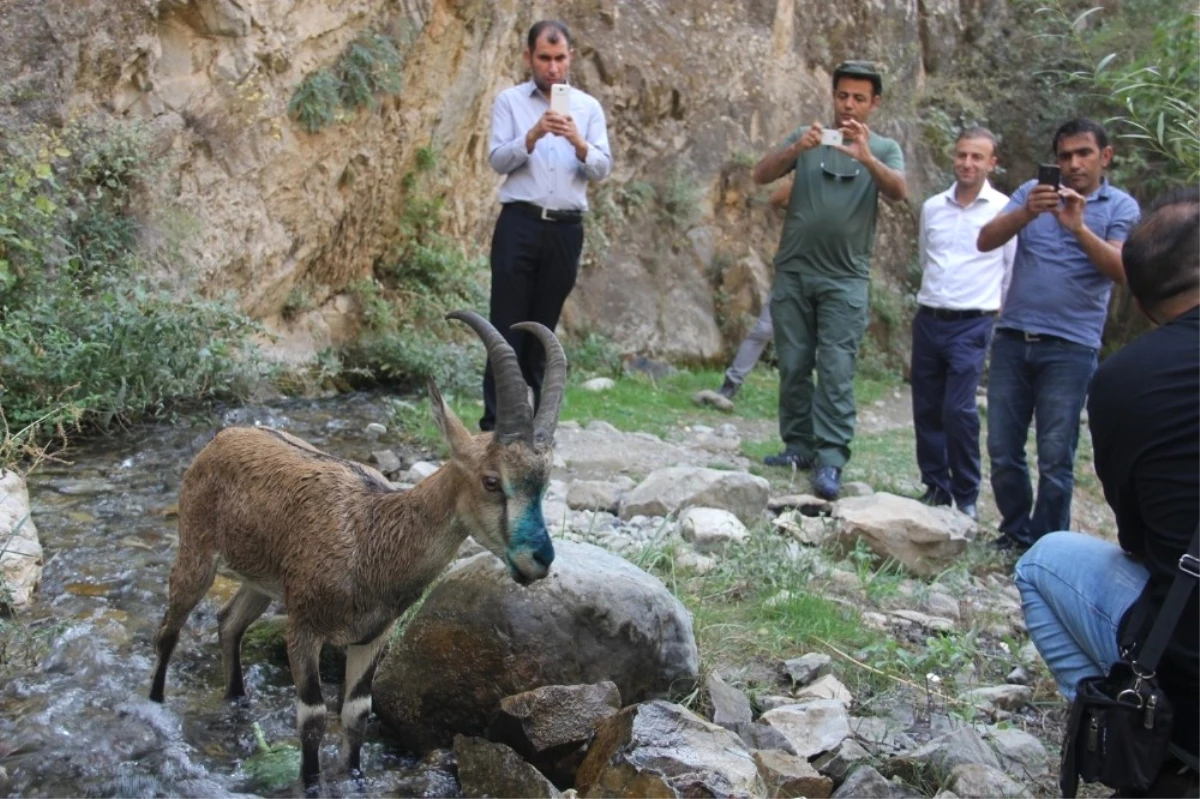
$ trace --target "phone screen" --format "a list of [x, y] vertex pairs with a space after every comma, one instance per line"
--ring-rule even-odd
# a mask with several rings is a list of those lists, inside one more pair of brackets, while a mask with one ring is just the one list
[[1060, 169], [1057, 165], [1047, 164], [1039, 165], [1037, 183], [1059, 187], [1061, 180], [1061, 174]]

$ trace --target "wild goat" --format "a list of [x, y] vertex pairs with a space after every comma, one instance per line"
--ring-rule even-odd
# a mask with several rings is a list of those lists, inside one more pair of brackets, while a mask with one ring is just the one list
[[297, 726], [302, 752], [301, 776], [307, 789], [320, 785], [319, 749], [325, 729], [325, 710], [318, 671], [320, 649], [326, 643], [347, 649], [342, 717], [342, 764], [354, 776], [360, 775], [360, 751], [371, 704], [371, 685], [376, 664], [395, 620], [445, 568], [468, 534], [506, 563], [512, 578], [523, 585], [545, 577], [555, 555], [540, 505], [551, 471], [553, 437], [566, 378], [566, 357], [554, 334], [541, 324], [526, 322], [512, 326], [537, 336], [547, 355], [545, 386], [535, 415], [514, 350], [486, 320], [473, 312], [459, 311], [448, 315], [471, 326], [485, 344], [496, 377], [497, 423], [496, 431], [472, 436], [448, 406], [431, 380], [428, 387], [434, 418], [451, 451], [448, 463], [407, 493], [397, 490], [375, 470], [325, 454], [288, 433], [262, 428], [231, 428], [220, 431], [187, 468], [180, 488], [178, 553], [170, 575], [168, 607], [156, 639], [158, 661], [149, 699], [162, 703], [168, 663], [184, 622], [221, 571], [243, 583], [219, 613], [219, 637], [228, 699], [245, 696], [239, 647], [245, 630], [276, 599], [286, 604], [286, 647], [297, 692]]

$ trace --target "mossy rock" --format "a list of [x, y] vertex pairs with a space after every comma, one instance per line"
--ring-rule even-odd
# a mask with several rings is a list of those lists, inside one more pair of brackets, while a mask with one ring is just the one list
[[[267, 662], [289, 669], [289, 663], [285, 638], [286, 616], [282, 615], [262, 617], [248, 629], [242, 641], [242, 661], [244, 667], [257, 662]], [[320, 677], [323, 682], [338, 683], [343, 682], [345, 660], [343, 651], [338, 647], [326, 646], [322, 648], [319, 665]]]

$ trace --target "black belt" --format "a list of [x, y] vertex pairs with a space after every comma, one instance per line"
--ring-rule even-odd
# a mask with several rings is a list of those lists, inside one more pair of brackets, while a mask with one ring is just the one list
[[583, 218], [583, 212], [577, 209], [567, 210], [559, 210], [549, 209], [532, 203], [521, 201], [513, 201], [504, 204], [504, 207], [518, 211], [526, 216], [544, 221], [575, 223], [581, 223]]
[[1006, 336], [1018, 339], [1028, 343], [1034, 343], [1044, 341], [1075, 343], [1063, 337], [1042, 333], [1037, 333], [1011, 328], [999, 328], [997, 332]]
[[960, 310], [937, 308], [921, 305], [919, 308], [919, 312], [941, 320], [950, 321], [957, 321], [977, 318], [985, 316], [995, 317], [997, 311], [991, 311], [974, 309]]

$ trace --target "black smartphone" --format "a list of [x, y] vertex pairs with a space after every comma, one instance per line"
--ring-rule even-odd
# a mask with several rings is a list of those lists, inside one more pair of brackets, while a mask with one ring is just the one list
[[1042, 164], [1038, 166], [1037, 184], [1050, 185], [1059, 188], [1061, 180], [1061, 172], [1059, 166], [1052, 164]]

